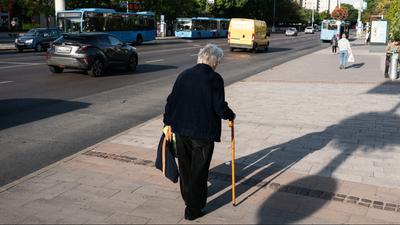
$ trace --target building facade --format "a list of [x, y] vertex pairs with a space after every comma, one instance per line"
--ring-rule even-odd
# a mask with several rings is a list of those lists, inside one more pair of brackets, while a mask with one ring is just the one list
[[319, 12], [328, 11], [329, 11], [330, 14], [339, 4], [339, 1], [341, 0], [296, 0], [297, 3], [302, 7], [306, 9], [313, 9]]

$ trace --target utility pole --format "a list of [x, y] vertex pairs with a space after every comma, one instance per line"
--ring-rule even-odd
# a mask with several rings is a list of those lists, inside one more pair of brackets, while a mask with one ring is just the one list
[[311, 26], [314, 30], [314, 14], [315, 6], [316, 4], [314, 3], [318, 0], [314, 0], [313, 2], [312, 13]]
[[272, 32], [275, 32], [275, 23], [276, 9], [276, 0], [274, 0], [273, 5], [273, 21]]
[[358, 38], [361, 38], [362, 31], [363, 29], [363, 25], [361, 20], [361, 16], [363, 5], [363, 0], [359, 0], [358, 16], [357, 21], [357, 34]]
[[57, 18], [57, 13], [61, 11], [64, 11], [65, 9], [65, 0], [55, 0], [55, 15]]

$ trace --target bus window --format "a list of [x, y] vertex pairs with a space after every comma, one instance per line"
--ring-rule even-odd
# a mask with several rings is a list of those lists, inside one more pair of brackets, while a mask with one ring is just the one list
[[329, 24], [328, 29], [329, 30], [337, 30], [338, 29], [336, 24]]
[[178, 20], [176, 24], [176, 30], [179, 31], [190, 31], [192, 28], [192, 24], [191, 20]]
[[228, 30], [229, 26], [229, 21], [221, 21], [220, 24], [220, 29], [223, 30]]
[[59, 13], [58, 16], [57, 23], [59, 28], [64, 32], [80, 32], [81, 30], [81, 15], [82, 14], [73, 12], [75, 13], [62, 12], [64, 13]]
[[94, 13], [90, 12], [92, 13], [86, 13], [84, 14], [83, 31], [90, 32], [100, 32], [104, 31], [105, 25], [105, 20], [102, 13]]

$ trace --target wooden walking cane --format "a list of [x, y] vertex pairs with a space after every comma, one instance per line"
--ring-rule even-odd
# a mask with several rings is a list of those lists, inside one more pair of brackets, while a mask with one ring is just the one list
[[235, 182], [235, 147], [234, 130], [234, 122], [233, 120], [228, 122], [230, 123], [228, 124], [231, 129], [231, 152], [232, 162], [231, 166], [232, 170], [232, 205], [235, 206], [236, 206], [236, 199]]

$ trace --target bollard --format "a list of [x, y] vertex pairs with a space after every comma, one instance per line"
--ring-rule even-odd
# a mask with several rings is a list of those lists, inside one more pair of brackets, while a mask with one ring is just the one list
[[394, 80], [399, 78], [398, 73], [398, 61], [399, 57], [398, 53], [392, 53], [390, 65], [389, 70], [389, 76], [391, 80]]

